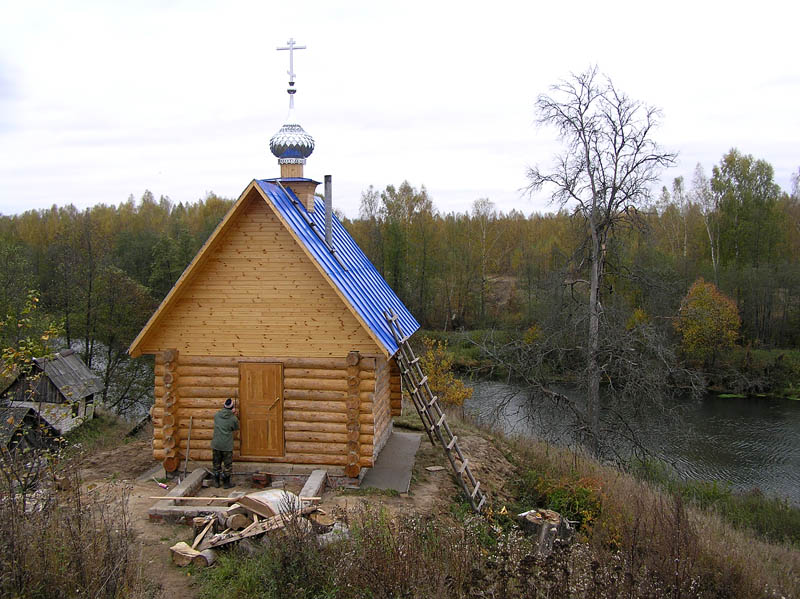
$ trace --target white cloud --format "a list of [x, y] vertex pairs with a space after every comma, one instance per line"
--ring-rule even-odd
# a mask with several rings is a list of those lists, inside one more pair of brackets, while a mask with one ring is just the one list
[[467, 210], [475, 198], [490, 197], [501, 210], [544, 210], [547, 203], [520, 194], [526, 166], [548, 161], [556, 148], [553, 131], [534, 127], [533, 101], [555, 81], [596, 62], [630, 96], [664, 108], [664, 125], [656, 134], [663, 145], [681, 152], [679, 165], [664, 176], [690, 175], [698, 160], [709, 170], [731, 146], [771, 162], [784, 189], [798, 166], [800, 69], [796, 60], [794, 24], [800, 11], [791, 3], [763, 2], [757, 7], [717, 2], [676, 2], [667, 6], [627, 2], [580, 2], [572, 4], [428, 2], [338, 4], [308, 1], [303, 3], [230, 2], [224, 5], [202, 2], [144, 3], [48, 2], [2, 3], [0, 30], [0, 212], [8, 213], [72, 202], [79, 206], [120, 201], [147, 188], [178, 201], [195, 201], [209, 190], [235, 198], [252, 178], [276, 176], [279, 170], [266, 145], [286, 115], [286, 53], [274, 50], [291, 36], [309, 47], [296, 55], [298, 117], [318, 143], [305, 171], [309, 177], [333, 174], [337, 204], [352, 216], [357, 212], [360, 192], [371, 184], [379, 188], [405, 179], [427, 188], [441, 211]]

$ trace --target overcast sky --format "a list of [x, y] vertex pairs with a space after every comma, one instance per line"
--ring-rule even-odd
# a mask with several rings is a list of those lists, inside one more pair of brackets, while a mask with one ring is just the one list
[[304, 172], [317, 180], [332, 174], [335, 206], [355, 217], [363, 189], [408, 181], [416, 186], [425, 185], [440, 211], [467, 211], [475, 199], [486, 196], [502, 210], [552, 210], [545, 199], [524, 196], [526, 166], [548, 163], [557, 148], [554, 131], [535, 126], [534, 100], [560, 79], [596, 63], [629, 96], [660, 107], [665, 115], [655, 140], [680, 153], [678, 165], [664, 174], [665, 183], [680, 174], [690, 178], [697, 161], [709, 171], [732, 146], [774, 165], [777, 184], [789, 191], [791, 175], [800, 167], [800, 9], [796, 2], [574, 2], [357, 2], [109, 2], [0, 1], [0, 212], [7, 214], [72, 203], [81, 208], [98, 203], [118, 203], [146, 191], [191, 203], [210, 191], [235, 199], [252, 179], [278, 176], [279, 168], [267, 145], [286, 117], [288, 53], [274, 50], [292, 37], [309, 48], [295, 54], [297, 118], [318, 144]]

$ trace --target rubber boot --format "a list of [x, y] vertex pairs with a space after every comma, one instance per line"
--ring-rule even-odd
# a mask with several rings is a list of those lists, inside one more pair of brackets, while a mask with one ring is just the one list
[[214, 473], [213, 477], [213, 481], [212, 483], [215, 488], [219, 488], [220, 486], [220, 474], [218, 473]]
[[229, 475], [223, 475], [223, 488], [228, 489], [232, 488], [235, 486], [231, 481], [231, 476]]

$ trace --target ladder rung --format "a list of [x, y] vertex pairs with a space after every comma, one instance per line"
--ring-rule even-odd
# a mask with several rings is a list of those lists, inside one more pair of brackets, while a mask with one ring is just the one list
[[436, 426], [439, 427], [443, 424], [446, 419], [445, 414], [442, 414], [437, 423]]
[[410, 364], [414, 364], [418, 362], [419, 362], [420, 358], [418, 357], [416, 357], [409, 361]]
[[428, 379], [427, 375], [424, 375], [420, 381], [419, 380], [418, 386], [421, 386], [427, 383]]
[[394, 315], [386, 317], [386, 318], [388, 321], [395, 322], [398, 320], [398, 316]]
[[472, 498], [475, 498], [479, 491], [480, 483], [479, 481], [476, 481], [476, 484], [473, 491], [471, 495]]
[[409, 337], [407, 336], [405, 336], [400, 339], [399, 345], [403, 345], [404, 344], [408, 341]]
[[477, 507], [477, 511], [480, 512], [481, 508], [485, 502], [486, 500], [486, 496], [484, 495], [482, 495], [482, 497]]
[[456, 445], [458, 436], [454, 435], [450, 441], [446, 446], [448, 450], [450, 450]]
[[462, 463], [460, 467], [457, 470], [458, 474], [463, 474], [468, 468], [468, 460], [469, 459], [465, 458]]
[[433, 396], [430, 402], [427, 403], [427, 404], [429, 408], [433, 406], [437, 401], [437, 396]]

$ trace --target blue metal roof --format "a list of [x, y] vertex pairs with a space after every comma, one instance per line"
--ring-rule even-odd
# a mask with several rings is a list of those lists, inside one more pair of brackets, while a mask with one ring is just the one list
[[399, 349], [389, 329], [383, 311], [392, 308], [398, 317], [404, 333], [409, 336], [419, 329], [420, 325], [368, 259], [334, 214], [332, 218], [332, 244], [346, 269], [335, 258], [324, 243], [306, 222], [301, 211], [310, 217], [324, 237], [324, 199], [315, 198], [314, 211], [309, 212], [289, 188], [283, 188], [273, 181], [259, 180], [258, 184], [276, 210], [289, 225], [297, 237], [331, 279], [356, 313], [360, 316], [391, 357]]

